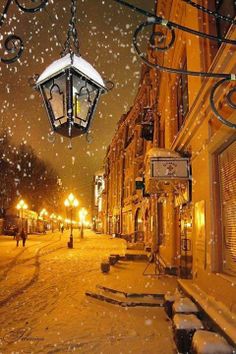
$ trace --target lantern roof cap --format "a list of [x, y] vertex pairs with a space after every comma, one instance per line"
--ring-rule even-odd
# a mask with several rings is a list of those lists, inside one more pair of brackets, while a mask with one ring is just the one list
[[36, 86], [40, 85], [41, 84], [57, 74], [58, 74], [69, 68], [73, 68], [74, 69], [78, 72], [82, 74], [96, 84], [100, 86], [105, 89], [106, 87], [104, 81], [101, 76], [94, 68], [92, 68], [94, 67], [81, 57], [74, 54], [73, 55], [72, 59], [70, 53], [63, 57], [58, 60], [55, 61], [47, 67], [39, 77], [36, 82]]

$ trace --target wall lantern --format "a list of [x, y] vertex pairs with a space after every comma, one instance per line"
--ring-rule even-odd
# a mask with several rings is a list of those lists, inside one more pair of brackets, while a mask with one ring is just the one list
[[141, 123], [141, 128], [142, 126], [141, 133], [141, 138], [142, 138], [148, 141], [152, 141], [153, 140], [154, 128], [154, 116], [152, 108], [148, 107], [144, 108], [144, 111], [142, 115], [143, 117]]
[[36, 87], [40, 90], [51, 126], [52, 130], [66, 137], [73, 137], [84, 134], [88, 131], [91, 121], [95, 111], [98, 100], [101, 94], [106, 92], [106, 88], [103, 80], [99, 73], [86, 61], [73, 53], [68, 53], [60, 59], [53, 62], [39, 77], [36, 83]]
[[142, 123], [141, 138], [142, 138], [148, 141], [152, 141], [153, 139], [154, 129], [154, 125], [152, 121], [150, 122], [142, 122], [141, 125]]

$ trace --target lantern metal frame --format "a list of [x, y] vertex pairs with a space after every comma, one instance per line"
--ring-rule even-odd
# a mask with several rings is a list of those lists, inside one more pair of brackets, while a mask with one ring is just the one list
[[[50, 66], [46, 69], [38, 79], [36, 83], [36, 88], [38, 88], [42, 96], [52, 130], [66, 137], [72, 138], [87, 133], [90, 125], [101, 94], [105, 93], [107, 89], [103, 80], [95, 69], [83, 59], [77, 56], [73, 53], [69, 53], [57, 61], [52, 63], [52, 66], [58, 62], [59, 66], [57, 70], [45, 76], [44, 74], [49, 69], [50, 72]], [[56, 86], [62, 96], [61, 103], [63, 110], [62, 116], [57, 117], [52, 104], [52, 91]], [[87, 104], [87, 111], [84, 117], [79, 115], [78, 110], [79, 101], [82, 97]], [[75, 81], [83, 84], [77, 92], [73, 92], [75, 89]], [[58, 85], [57, 80], [63, 79], [64, 90]], [[50, 83], [50, 89], [49, 96], [47, 96], [45, 87]], [[87, 65], [86, 70], [83, 69], [83, 65]], [[66, 60], [67, 64], [61, 65]], [[90, 69], [90, 77], [88, 72]], [[84, 94], [82, 91], [84, 88]]]

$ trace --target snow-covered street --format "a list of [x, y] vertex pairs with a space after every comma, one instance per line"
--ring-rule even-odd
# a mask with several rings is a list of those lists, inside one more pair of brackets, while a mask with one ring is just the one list
[[97, 285], [102, 285], [129, 292], [162, 293], [169, 290], [173, 291], [176, 285], [173, 278], [168, 277], [142, 276], [143, 271], [146, 266], [145, 262], [119, 261], [107, 275], [100, 272], [100, 262], [112, 253], [124, 254], [126, 250], [126, 245], [124, 241], [103, 235], [97, 235], [90, 231], [86, 231], [84, 239], [80, 240], [78, 230], [74, 230], [74, 249], [68, 249], [67, 244], [69, 233], [60, 234], [56, 233], [45, 235], [30, 235], [25, 248], [21, 245], [17, 248], [14, 240], [8, 236], [0, 236], [0, 276], [1, 286], [0, 295], [1, 353], [65, 353], [69, 352], [94, 353], [157, 353], [169, 354], [174, 353], [175, 347], [173, 342], [171, 325], [162, 307], [121, 307], [96, 300], [86, 296], [85, 291], [95, 291]]

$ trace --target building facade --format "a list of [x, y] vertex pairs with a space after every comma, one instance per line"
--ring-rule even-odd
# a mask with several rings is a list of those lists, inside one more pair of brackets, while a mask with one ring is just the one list
[[[235, 291], [232, 287], [236, 280], [236, 137], [235, 130], [220, 123], [213, 113], [210, 104], [210, 92], [215, 80], [209, 78], [189, 76], [182, 74], [176, 75], [162, 72], [159, 77], [158, 106], [159, 126], [163, 128], [159, 133], [159, 146], [177, 153], [182, 157], [188, 157], [191, 171], [191, 177], [188, 183], [176, 183], [164, 199], [160, 211], [164, 232], [164, 238], [158, 233], [159, 252], [166, 263], [177, 267], [181, 276], [191, 277], [198, 286], [216, 299], [225, 303], [232, 311], [236, 311]], [[231, 73], [235, 72], [236, 66], [234, 60], [235, 49], [231, 45], [221, 44], [199, 38], [181, 31], [176, 31], [175, 46], [161, 57], [157, 51], [153, 54], [154, 60], [161, 61], [163, 66], [180, 67], [188, 70]], [[159, 1], [157, 12], [172, 21], [197, 30], [233, 39], [236, 32], [234, 28], [225, 22], [214, 21], [209, 15], [201, 13], [196, 9], [182, 2], [172, 1], [168, 9], [165, 1]], [[225, 100], [227, 93], [235, 84], [230, 82], [217, 91], [216, 100], [223, 116], [232, 122], [236, 123], [236, 116], [235, 111], [230, 109]], [[215, 1], [216, 10], [228, 16], [235, 17], [236, 11], [232, 1]], [[211, 9], [214, 1], [203, 1], [201, 4]], [[215, 286], [210, 288], [209, 283]], [[224, 296], [221, 295], [224, 288]]]
[[[236, 131], [219, 122], [213, 113], [210, 103], [210, 92], [215, 79], [162, 72], [143, 65], [139, 91], [132, 107], [121, 119], [106, 156], [105, 188], [106, 192], [106, 232], [125, 235], [133, 241], [142, 241], [158, 253], [159, 260], [167, 270], [174, 272], [183, 278], [191, 278], [191, 284], [194, 284], [209, 297], [224, 304], [232, 313], [236, 312], [235, 285], [236, 281]], [[176, 29], [174, 47], [162, 53], [150, 47], [148, 53], [149, 60], [162, 66], [202, 72], [214, 72], [235, 73], [236, 67], [234, 58], [235, 50], [231, 44], [213, 42]], [[219, 21], [183, 2], [175, 0], [171, 1], [159, 0], [156, 8], [157, 14], [176, 23], [204, 32], [233, 39], [236, 34], [236, 30], [226, 22]], [[217, 91], [216, 103], [220, 108], [222, 115], [232, 122], [236, 123], [236, 112], [226, 105], [226, 98], [228, 90], [236, 85], [230, 82]], [[215, 9], [228, 16], [234, 17], [236, 13], [233, 1], [204, 1], [198, 2], [206, 7]], [[152, 36], [154, 44], [163, 28], [155, 25]]]
[[152, 245], [154, 231], [150, 226], [152, 203], [150, 196], [145, 194], [145, 190], [141, 187], [144, 181], [144, 165], [146, 152], [153, 146], [153, 137], [156, 107], [153, 107], [153, 101], [151, 91], [156, 89], [157, 73], [143, 64], [141, 76], [140, 87], [134, 103], [129, 112], [123, 115], [118, 123], [117, 130], [108, 149], [105, 161], [105, 188], [104, 197], [106, 208], [105, 212], [106, 218], [104, 228], [107, 233], [120, 235], [130, 241], [135, 242], [141, 242], [147, 245]]

